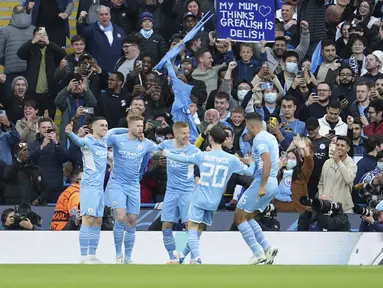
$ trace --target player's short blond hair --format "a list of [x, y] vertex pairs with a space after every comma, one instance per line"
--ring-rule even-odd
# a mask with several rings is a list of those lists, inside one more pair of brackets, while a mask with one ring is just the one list
[[135, 121], [144, 121], [144, 117], [142, 115], [134, 114], [130, 114], [132, 115], [128, 115], [127, 119], [128, 123], [131, 123]]
[[180, 122], [176, 122], [173, 126], [173, 131], [176, 130], [178, 130], [184, 128], [189, 128], [188, 124], [184, 122], [178, 121]]

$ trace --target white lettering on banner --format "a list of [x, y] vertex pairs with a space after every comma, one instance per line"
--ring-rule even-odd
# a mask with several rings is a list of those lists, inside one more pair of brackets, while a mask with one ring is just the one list
[[[266, 232], [265, 234], [270, 243], [279, 249], [279, 253], [275, 259], [274, 264], [293, 265], [376, 265], [382, 260], [381, 249], [383, 242], [382, 233], [337, 232]], [[78, 243], [78, 231], [1, 231], [0, 244], [0, 264], [75, 264], [80, 262], [80, 251]], [[239, 232], [204, 232], [200, 245], [202, 259], [205, 264], [232, 265], [247, 264], [251, 256], [250, 250], [243, 240]], [[162, 232], [137, 232], [132, 258], [136, 264], [164, 264], [168, 259], [168, 255], [163, 246]], [[113, 231], [102, 231], [96, 256], [104, 263], [109, 264], [115, 263], [115, 253], [113, 235]], [[184, 232], [175, 232], [177, 250], [183, 249], [187, 238]], [[310, 243], [310, 245], [297, 245], [297, 243]], [[27, 238], [29, 245], [24, 245]], [[150, 254], [147, 247], [151, 247]]]

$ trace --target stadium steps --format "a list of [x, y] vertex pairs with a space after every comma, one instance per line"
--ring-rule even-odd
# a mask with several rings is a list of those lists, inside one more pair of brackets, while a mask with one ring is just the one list
[[[11, 17], [13, 7], [19, 4], [20, 2], [5, 0], [1, 0], [0, 5], [0, 27], [7, 26]], [[78, 4], [78, 0], [74, 0], [74, 8], [72, 13], [69, 19], [70, 31], [70, 35], [72, 36], [76, 34], [76, 24], [75, 17], [77, 13]], [[61, 111], [57, 110], [55, 118], [55, 123], [58, 127], [60, 123], [61, 117]], [[72, 50], [70, 48], [70, 42], [68, 38], [67, 41], [67, 47], [66, 51], [71, 54]], [[0, 65], [0, 73], [4, 72], [3, 71], [3, 66]]]

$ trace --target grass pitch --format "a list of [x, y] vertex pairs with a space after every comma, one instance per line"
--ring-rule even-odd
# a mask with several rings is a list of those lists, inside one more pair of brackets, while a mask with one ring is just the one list
[[22, 287], [31, 288], [100, 288], [138, 287], [169, 288], [173, 287], [182, 288], [200, 288], [204, 287], [219, 288], [257, 287], [266, 288], [273, 287], [294, 288], [303, 287], [307, 288], [340, 287], [364, 287], [378, 283], [383, 272], [383, 268], [378, 266], [244, 266], [186, 265], [0, 265], [0, 288]]

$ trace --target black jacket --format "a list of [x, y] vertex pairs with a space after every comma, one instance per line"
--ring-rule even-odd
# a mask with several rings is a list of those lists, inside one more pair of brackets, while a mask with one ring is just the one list
[[[17, 52], [18, 57], [23, 60], [27, 61], [26, 77], [28, 81], [28, 91], [29, 95], [34, 95], [35, 93], [40, 68], [41, 56], [41, 52], [39, 47], [30, 40], [21, 46]], [[48, 84], [49, 94], [56, 94], [58, 91], [56, 82], [54, 78], [54, 74], [56, 69], [59, 65], [60, 61], [66, 56], [66, 52], [53, 42], [50, 42], [46, 48], [45, 57], [46, 72]]]
[[1, 198], [0, 203], [4, 205], [17, 205], [23, 202], [31, 203], [38, 198], [40, 203], [44, 202], [45, 194], [46, 192], [41, 169], [35, 165], [31, 162], [27, 163], [20, 163], [15, 159], [12, 165], [6, 166], [4, 170], [4, 190]]
[[68, 160], [66, 151], [59, 145], [55, 145], [54, 143], [50, 143], [42, 150], [40, 149], [43, 139], [38, 133], [35, 141], [29, 143], [28, 146], [30, 152], [29, 157], [34, 163], [39, 166], [44, 176], [47, 189], [47, 198], [48, 202], [56, 202], [58, 198], [62, 191], [58, 191], [63, 188], [63, 164]]
[[108, 123], [108, 128], [113, 128], [118, 127], [119, 120], [126, 115], [126, 110], [129, 106], [130, 93], [124, 90], [119, 94], [115, 94], [109, 91], [103, 92], [98, 102], [96, 109], [96, 115], [100, 116], [105, 117]]
[[150, 56], [154, 63], [158, 63], [168, 50], [167, 44], [164, 39], [162, 35], [157, 32], [154, 31], [150, 38], [148, 40], [139, 33], [136, 33], [136, 35], [140, 40], [140, 50], [142, 54], [146, 56], [146, 55]]
[[[117, 25], [123, 29], [125, 33], [126, 36], [132, 34], [135, 30], [135, 24], [139, 15], [138, 14], [138, 3], [135, 1], [125, 1], [125, 3], [120, 7], [114, 7], [111, 3], [107, 6], [110, 6], [111, 20], [111, 22]], [[127, 5], [125, 4], [128, 3]]]

